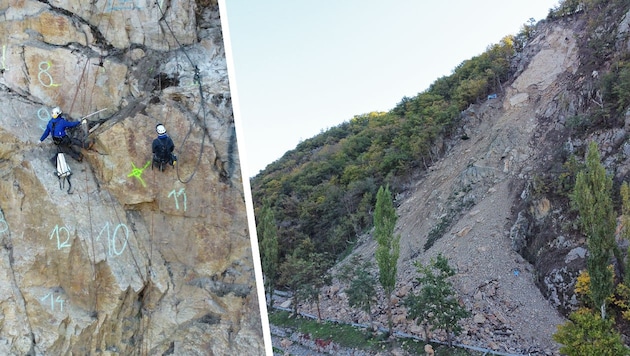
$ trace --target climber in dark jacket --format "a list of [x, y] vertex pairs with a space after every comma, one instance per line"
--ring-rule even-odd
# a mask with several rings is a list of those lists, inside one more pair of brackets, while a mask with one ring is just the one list
[[75, 127], [82, 123], [80, 121], [72, 122], [67, 121], [62, 115], [62, 110], [58, 107], [52, 108], [52, 117], [49, 121], [45, 130], [38, 143], [43, 142], [51, 134], [54, 144], [58, 146], [58, 151], [66, 153], [72, 156], [76, 161], [82, 161], [83, 156], [80, 149], [83, 148], [89, 149], [91, 145], [80, 140], [69, 136], [66, 132], [66, 129]]
[[164, 170], [167, 163], [173, 166], [176, 164], [176, 157], [173, 153], [174, 149], [174, 144], [172, 140], [166, 133], [166, 130], [163, 124], [159, 124], [156, 126], [156, 130], [158, 137], [154, 139], [152, 144], [153, 162], [152, 166], [155, 165], [162, 171]]

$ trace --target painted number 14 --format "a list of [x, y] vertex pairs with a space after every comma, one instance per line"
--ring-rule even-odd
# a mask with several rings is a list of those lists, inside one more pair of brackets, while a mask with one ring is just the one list
[[63, 305], [64, 301], [59, 295], [55, 298], [52, 292], [46, 295], [42, 298], [40, 299], [43, 303], [46, 299], [50, 299], [50, 307], [53, 312], [55, 309], [55, 303], [59, 303], [59, 310], [63, 312]]

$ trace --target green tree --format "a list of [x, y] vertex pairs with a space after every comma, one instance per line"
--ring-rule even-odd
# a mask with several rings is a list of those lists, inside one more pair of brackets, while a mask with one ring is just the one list
[[[622, 227], [621, 234], [624, 239], [630, 240], [630, 187], [627, 182], [623, 182], [620, 189], [620, 193], [622, 201], [622, 210], [621, 221]], [[626, 286], [630, 286], [630, 274], [627, 270], [627, 268], [630, 264], [630, 246], [629, 246], [626, 254], [625, 267], [625, 273], [623, 277], [624, 283]]]
[[387, 298], [387, 315], [388, 319], [389, 335], [392, 335], [393, 327], [391, 309], [392, 311], [391, 296], [395, 288], [397, 271], [397, 263], [400, 252], [400, 235], [394, 235], [394, 230], [397, 218], [390, 191], [387, 185], [384, 189], [381, 185], [377, 193], [374, 215], [374, 235], [376, 239], [377, 245], [375, 256], [379, 269], [379, 281], [384, 290], [385, 298]]
[[[630, 264], [630, 247], [628, 247], [624, 263], [623, 282], [617, 284], [615, 288], [615, 295], [613, 302], [620, 310], [622, 318], [626, 320], [630, 320], [630, 274], [627, 269]], [[620, 189], [621, 200], [622, 204], [621, 211], [621, 226], [620, 235], [627, 240], [630, 238], [630, 187], [627, 182], [623, 182]]]
[[302, 300], [316, 303], [318, 319], [321, 322], [320, 297], [321, 288], [330, 284], [332, 279], [328, 271], [330, 264], [330, 260], [328, 260], [324, 254], [312, 252], [305, 260], [303, 270], [296, 272], [302, 276], [303, 283], [298, 289], [297, 293], [300, 294]]
[[297, 316], [298, 310], [298, 305], [303, 301], [314, 301], [317, 303], [318, 315], [321, 318], [319, 311], [319, 292], [322, 287], [329, 284], [331, 280], [330, 276], [327, 271], [330, 266], [329, 260], [325, 255], [316, 252], [313, 244], [307, 237], [300, 245], [280, 266], [280, 275], [279, 282], [288, 288], [293, 296], [293, 314]]
[[447, 259], [440, 254], [436, 258], [431, 260], [431, 264], [424, 266], [416, 261], [415, 265], [420, 276], [416, 281], [422, 286], [419, 294], [410, 293], [404, 300], [404, 304], [409, 310], [408, 316], [412, 319], [415, 319], [418, 324], [424, 327], [426, 337], [428, 342], [428, 330], [429, 326], [433, 330], [438, 329], [446, 331], [449, 345], [452, 346], [452, 341], [451, 334], [458, 335], [462, 329], [458, 322], [462, 319], [470, 316], [470, 312], [460, 304], [454, 289], [448, 279], [456, 273], [450, 266]]
[[293, 316], [297, 316], [298, 312], [298, 305], [300, 304], [302, 295], [301, 291], [306, 284], [305, 276], [301, 272], [306, 270], [308, 266], [308, 262], [294, 253], [289, 255], [284, 262], [280, 264], [279, 273], [280, 271], [279, 283], [283, 285], [291, 292], [292, 296]]
[[341, 281], [349, 284], [346, 290], [346, 295], [348, 296], [349, 306], [361, 309], [368, 314], [370, 319], [370, 323], [373, 323], [373, 316], [371, 310], [376, 301], [375, 277], [371, 274], [372, 262], [364, 260], [356, 254], [351, 260], [342, 267], [337, 277]]
[[273, 211], [270, 206], [267, 200], [262, 207], [260, 215], [261, 219], [257, 226], [257, 233], [260, 240], [260, 249], [262, 270], [264, 275], [264, 285], [269, 297], [269, 308], [273, 308], [273, 294], [275, 287], [278, 271], [278, 233], [275, 219]]
[[579, 213], [579, 221], [586, 236], [589, 255], [586, 266], [590, 276], [590, 296], [595, 307], [600, 309], [602, 318], [606, 319], [606, 310], [607, 300], [612, 294], [614, 289], [612, 271], [608, 267], [615, 248], [615, 242], [614, 238], [616, 223], [611, 197], [612, 189], [612, 180], [606, 173], [601, 163], [596, 143], [591, 142], [588, 149], [586, 160], [586, 168], [577, 174], [575, 187], [571, 195], [572, 204], [576, 207]]
[[589, 356], [593, 355], [608, 356], [623, 356], [630, 355], [630, 350], [624, 345], [618, 332], [613, 329], [613, 320], [601, 318], [598, 313], [594, 313], [588, 309], [584, 308], [570, 314], [568, 323], [558, 326], [558, 331], [553, 335], [553, 339], [557, 342], [563, 345], [559, 350], [561, 354], [571, 356]]

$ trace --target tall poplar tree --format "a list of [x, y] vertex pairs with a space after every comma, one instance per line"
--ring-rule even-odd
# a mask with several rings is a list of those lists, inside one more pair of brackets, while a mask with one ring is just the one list
[[587, 261], [587, 268], [590, 278], [590, 296], [595, 307], [600, 309], [601, 317], [605, 320], [607, 298], [611, 296], [614, 288], [612, 271], [609, 267], [612, 255], [615, 251], [615, 233], [616, 221], [612, 201], [612, 178], [606, 174], [605, 168], [601, 164], [596, 142], [591, 142], [588, 149], [586, 160], [586, 168], [577, 174], [575, 186], [571, 196], [572, 202], [579, 212], [579, 221], [586, 236], [589, 253]]
[[276, 223], [273, 211], [267, 201], [263, 205], [260, 216], [261, 220], [257, 225], [257, 231], [260, 243], [261, 265], [264, 276], [264, 285], [269, 297], [269, 308], [273, 308], [273, 293], [275, 286], [278, 273], [278, 235]]
[[384, 290], [387, 301], [387, 313], [388, 319], [389, 335], [392, 335], [393, 328], [392, 319], [392, 313], [391, 296], [395, 288], [397, 271], [397, 263], [400, 252], [400, 236], [394, 236], [394, 229], [396, 224], [397, 218], [392, 199], [388, 186], [384, 188], [381, 185], [377, 194], [374, 215], [374, 235], [377, 243], [376, 258], [379, 269], [379, 281]]
[[[622, 212], [621, 221], [623, 228], [621, 232], [623, 239], [630, 240], [630, 187], [627, 182], [623, 182], [620, 189], [620, 193], [622, 201]], [[630, 287], [630, 271], [627, 270], [630, 265], [630, 245], [627, 250], [626, 255], [624, 266], [624, 273], [623, 277], [624, 283], [626, 287]]]

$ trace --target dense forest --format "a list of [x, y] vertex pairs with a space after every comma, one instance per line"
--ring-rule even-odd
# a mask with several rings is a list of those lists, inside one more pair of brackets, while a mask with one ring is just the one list
[[[389, 112], [374, 112], [357, 115], [349, 120], [302, 142], [296, 147], [268, 166], [251, 180], [256, 220], [259, 225], [262, 220], [261, 210], [265, 204], [271, 209], [277, 228], [279, 265], [298, 250], [319, 254], [331, 264], [348, 253], [358, 238], [372, 227], [372, 215], [377, 189], [388, 184], [394, 196], [405, 190], [407, 184], [429, 167], [442, 154], [439, 143], [454, 136], [462, 111], [472, 104], [487, 100], [489, 95], [499, 93], [517, 70], [516, 59], [536, 32], [536, 22], [532, 19], [514, 36], [506, 36], [498, 44], [490, 45], [484, 53], [464, 61], [453, 70], [451, 75], [438, 78], [425, 90], [412, 97], [404, 97]], [[599, 125], [614, 125], [622, 118], [621, 112], [630, 105], [630, 58], [615, 58], [611, 71], [601, 76], [599, 83], [603, 96], [597, 110], [586, 116], [571, 118], [572, 130], [585, 132]], [[624, 6], [623, 1], [567, 0], [550, 10], [547, 21], [580, 12], [591, 16], [589, 32], [601, 25], [609, 12]], [[583, 49], [592, 67], [611, 60], [614, 38], [606, 31], [591, 37]], [[457, 139], [466, 140], [467, 136], [463, 135]]]

